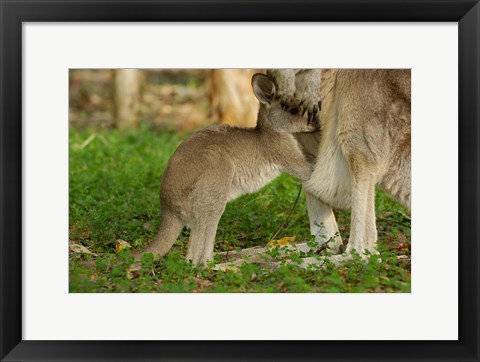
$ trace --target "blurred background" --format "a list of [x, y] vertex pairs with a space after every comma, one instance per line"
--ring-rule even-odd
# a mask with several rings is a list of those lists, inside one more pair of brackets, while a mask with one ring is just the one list
[[[251, 85], [251, 75], [260, 70], [246, 69], [219, 69], [211, 70], [189, 69], [147, 70], [127, 69], [70, 69], [69, 80], [69, 292], [76, 292], [306, 292], [384, 292], [410, 292], [410, 213], [379, 190], [376, 196], [376, 211], [380, 245], [386, 253], [382, 263], [369, 264], [369, 268], [359, 264], [325, 269], [322, 273], [308, 269], [300, 270], [292, 264], [293, 269], [285, 266], [277, 272], [248, 263], [238, 274], [209, 271], [200, 274], [183, 260], [190, 233], [185, 229], [166, 258], [156, 263], [142, 263], [142, 270], [132, 273], [130, 266], [133, 261], [127, 251], [142, 249], [154, 238], [161, 221], [159, 192], [162, 176], [170, 158], [180, 143], [195, 130], [215, 124], [225, 124], [246, 127], [255, 125], [258, 107]], [[310, 233], [306, 204], [303, 194], [298, 200], [300, 182], [284, 173], [257, 193], [243, 196], [227, 204], [216, 234], [215, 252], [224, 252], [265, 245], [274, 239], [302, 242], [314, 241]], [[340, 231], [345, 241], [349, 238], [350, 213], [339, 211], [336, 215]]]
[[256, 72], [264, 72], [263, 70], [245, 69], [164, 69], [160, 70], [124, 69], [71, 69], [69, 76], [69, 122], [75, 128], [105, 128], [136, 129], [143, 123], [167, 129], [171, 131], [190, 132], [209, 125], [220, 123], [245, 127], [255, 126], [258, 107], [258, 102], [254, 96], [251, 86], [251, 77]]

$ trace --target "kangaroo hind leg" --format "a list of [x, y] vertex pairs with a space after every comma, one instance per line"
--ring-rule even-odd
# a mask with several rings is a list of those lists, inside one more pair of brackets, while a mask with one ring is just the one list
[[375, 179], [373, 175], [365, 172], [352, 177], [352, 200], [351, 223], [350, 236], [347, 247], [346, 252], [350, 253], [355, 249], [361, 256], [367, 250], [373, 253], [376, 243], [377, 233], [376, 229], [375, 210]]
[[340, 254], [343, 250], [343, 244], [335, 217], [331, 207], [321, 201], [308, 191], [305, 191], [307, 207], [310, 224], [311, 235], [314, 235], [317, 243], [320, 246], [326, 243], [329, 250], [333, 254]]
[[231, 165], [227, 163], [217, 163], [215, 168], [206, 169], [195, 185], [194, 189], [190, 198], [189, 222], [191, 226], [191, 233], [186, 258], [187, 260], [191, 260], [196, 265], [203, 263], [212, 259], [216, 233], [219, 221], [225, 209], [231, 187], [233, 176], [233, 170]]
[[188, 249], [187, 251], [186, 260], [192, 260], [193, 264], [198, 265], [209, 261], [213, 259], [213, 255], [216, 232], [222, 213], [218, 213], [213, 215], [210, 215], [205, 219], [195, 225], [192, 226]]

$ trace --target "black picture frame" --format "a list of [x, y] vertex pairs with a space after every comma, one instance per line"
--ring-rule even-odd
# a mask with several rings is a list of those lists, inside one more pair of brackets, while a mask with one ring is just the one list
[[[100, 1], [78, 0], [67, 1], [47, 0], [0, 0], [1, 23], [0, 116], [1, 157], [0, 172], [1, 177], [0, 258], [1, 274], [0, 361], [100, 361], [111, 360], [134, 361], [218, 361], [259, 361], [346, 360], [479, 361], [479, 184], [480, 18], [480, 5], [477, 0], [390, 0], [343, 0], [333, 1], [311, 0], [290, 1], [282, 0], [197, 0], [171, 1], [148, 0]], [[97, 22], [176, 21], [310, 21], [333, 21], [458, 22], [459, 99], [459, 341], [42, 341], [22, 340], [22, 75], [22, 22]]]

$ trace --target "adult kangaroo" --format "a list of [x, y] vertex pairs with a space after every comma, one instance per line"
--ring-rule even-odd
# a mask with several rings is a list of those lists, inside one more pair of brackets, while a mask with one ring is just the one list
[[[312, 235], [317, 235], [317, 241], [321, 244], [333, 238], [334, 242], [330, 246], [333, 253], [338, 253], [344, 250], [332, 208], [351, 209], [351, 229], [346, 252], [351, 253], [354, 249], [362, 255], [366, 250], [374, 254], [377, 237], [375, 210], [375, 188], [377, 184], [410, 209], [411, 192], [411, 70], [373, 70], [324, 69], [320, 71], [303, 72], [302, 79], [294, 75], [297, 88], [303, 84], [306, 76], [309, 84], [317, 84], [313, 92], [301, 94], [305, 98], [300, 100], [310, 105], [321, 100], [321, 109], [319, 113], [320, 133], [300, 136], [299, 140], [309, 154], [316, 155], [316, 163], [311, 178], [304, 183]], [[272, 75], [280, 73], [285, 78], [291, 77], [292, 70], [275, 70]], [[291, 83], [289, 89], [283, 96], [286, 101], [293, 96]]]

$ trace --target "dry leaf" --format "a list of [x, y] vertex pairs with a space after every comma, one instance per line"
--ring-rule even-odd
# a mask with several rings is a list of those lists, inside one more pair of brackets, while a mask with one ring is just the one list
[[296, 236], [287, 237], [289, 236], [285, 237], [284, 237], [278, 240], [272, 240], [266, 245], [270, 247], [279, 246], [290, 245], [294, 243], [296, 239]]
[[71, 243], [69, 245], [70, 250], [75, 253], [81, 253], [88, 254], [92, 255], [97, 256], [97, 254], [93, 253], [87, 248], [81, 244]]
[[118, 252], [127, 248], [131, 249], [131, 245], [127, 242], [121, 239], [118, 239], [115, 244], [115, 252], [118, 253]]
[[140, 276], [140, 272], [141, 268], [138, 264], [133, 264], [128, 267], [126, 275], [129, 280], [137, 278]]

